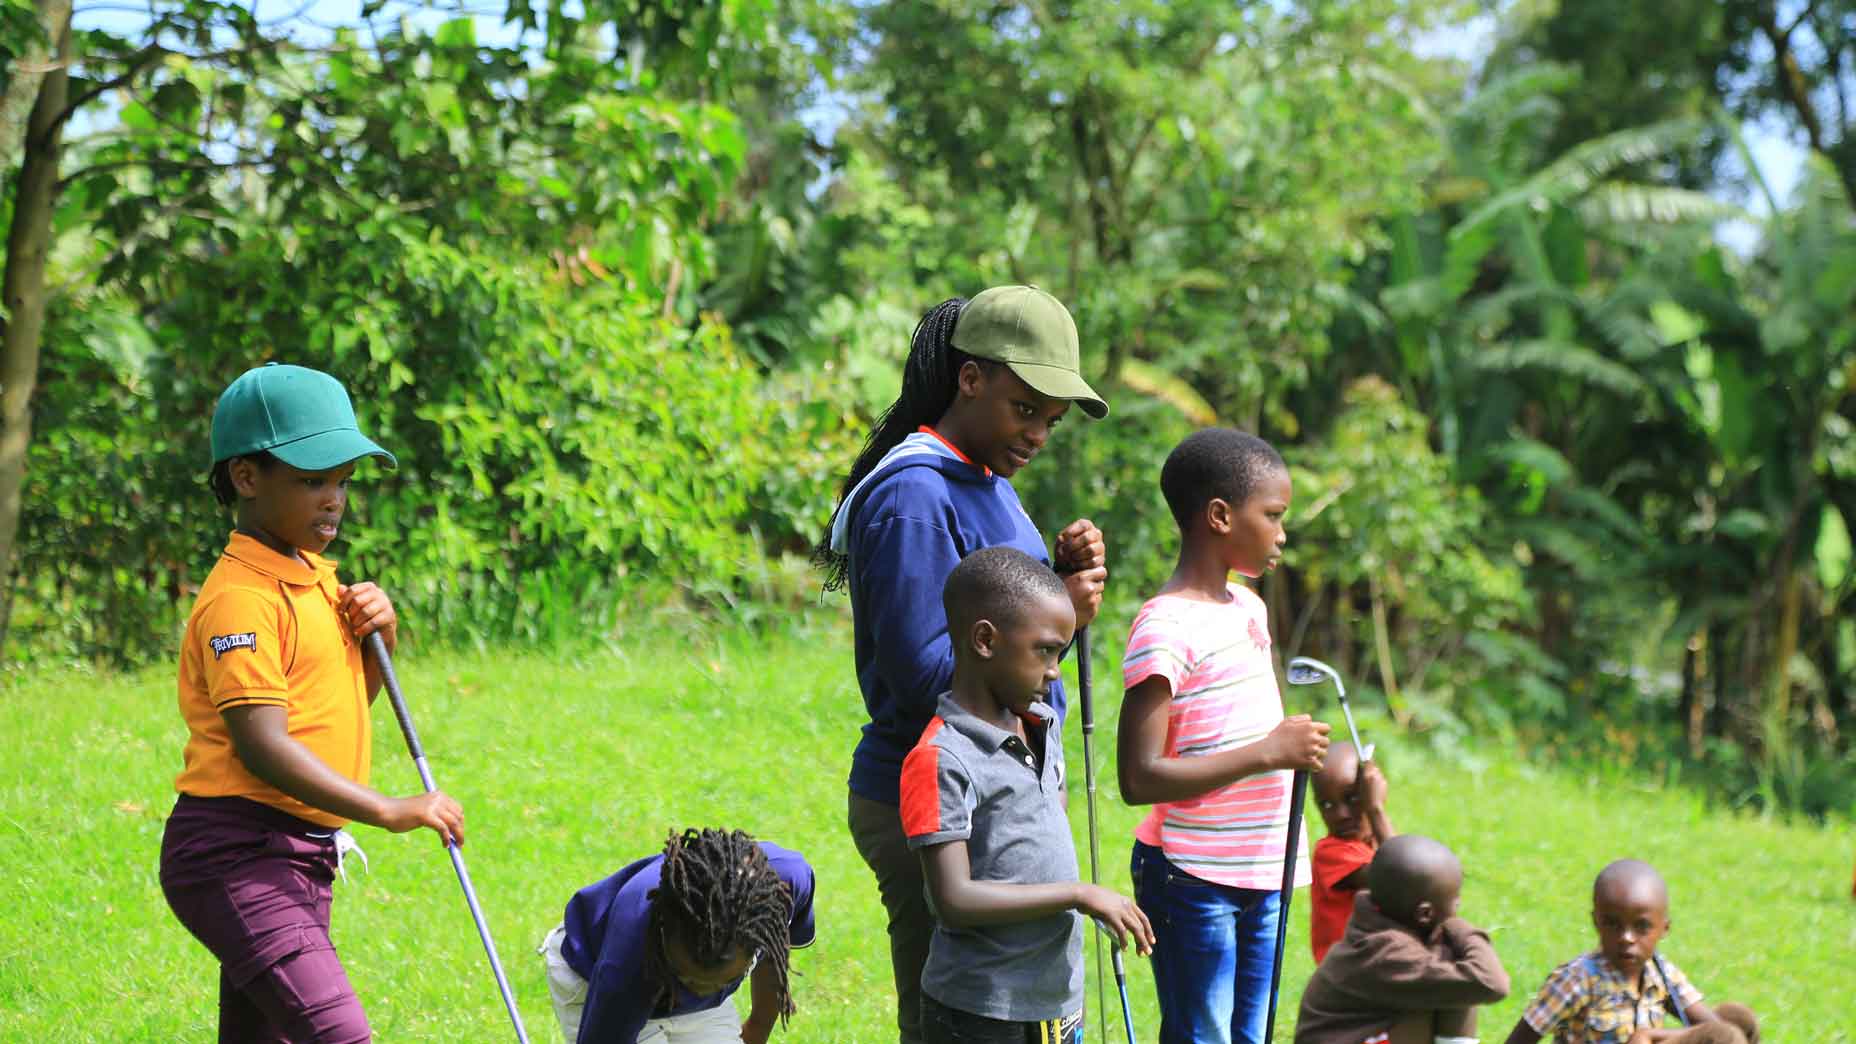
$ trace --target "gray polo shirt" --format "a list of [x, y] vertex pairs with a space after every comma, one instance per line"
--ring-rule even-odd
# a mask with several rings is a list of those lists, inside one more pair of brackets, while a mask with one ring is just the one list
[[[905, 761], [901, 775], [900, 814], [911, 849], [956, 841], [966, 841], [972, 880], [1032, 884], [1079, 881], [1078, 863], [1062, 798], [1064, 787], [1063, 750], [1054, 710], [1042, 703], [1032, 703], [1025, 729], [1032, 745], [977, 718], [944, 693], [939, 698], [936, 714]], [[923, 991], [948, 1007], [995, 1019], [1025, 1022], [1059, 1018], [1081, 1010], [1083, 1003], [1083, 916], [1073, 911], [1022, 923], [955, 929], [937, 922], [922, 979]]]

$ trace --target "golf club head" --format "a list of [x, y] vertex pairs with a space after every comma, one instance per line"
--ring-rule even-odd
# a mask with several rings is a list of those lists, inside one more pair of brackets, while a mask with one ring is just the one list
[[1306, 686], [1333, 682], [1358, 758], [1363, 762], [1371, 760], [1374, 747], [1370, 744], [1362, 744], [1347, 703], [1345, 689], [1338, 672], [1323, 662], [1307, 657], [1296, 657], [1289, 662], [1287, 673], [1287, 680], [1291, 686]]
[[1329, 681], [1335, 682], [1337, 689], [1340, 685], [1339, 673], [1323, 662], [1307, 657], [1296, 657], [1290, 661], [1287, 671], [1287, 679], [1290, 685], [1301, 686], [1314, 685]]

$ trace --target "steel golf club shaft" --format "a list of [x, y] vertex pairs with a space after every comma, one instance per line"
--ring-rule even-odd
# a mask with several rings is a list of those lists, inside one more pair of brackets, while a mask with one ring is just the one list
[[[1099, 848], [1097, 818], [1096, 789], [1092, 743], [1094, 723], [1089, 629], [1085, 626], [1077, 631], [1075, 646], [1078, 661], [1077, 665], [1085, 763], [1086, 795], [1090, 849], [1091, 884], [1099, 884]], [[1098, 1021], [1101, 1038], [1107, 1040], [1106, 1008], [1102, 1002], [1105, 992], [1102, 955], [1103, 933], [1099, 923], [1093, 932], [1095, 943], [1095, 965], [1098, 1005]]]
[[1363, 763], [1370, 760], [1370, 755], [1362, 743], [1343, 690], [1340, 689], [1339, 702], [1350, 731], [1350, 736], [1359, 759]]
[[[502, 967], [486, 920], [483, 914], [459, 848], [448, 840], [445, 845], [486, 953], [508, 1014], [521, 1044], [530, 1043], [506, 976]], [[437, 789], [404, 699], [388, 650], [377, 630], [366, 637], [365, 644], [376, 659], [395, 714], [425, 791], [429, 793]]]
[[1292, 787], [1287, 841], [1284, 854], [1284, 867], [1275, 940], [1275, 948], [1266, 1029], [1265, 1044], [1269, 1044], [1273, 1039], [1287, 931], [1294, 885], [1305, 793], [1309, 774], [1307, 769], [1295, 771]]
[[1652, 955], [1659, 976], [1662, 980], [1669, 1002], [1680, 1025], [1687, 1027], [1692, 1025], [1686, 1010], [1686, 1006], [1671, 983], [1666, 963], [1659, 952]]
[[[1077, 630], [1075, 647], [1084, 744], [1086, 795], [1090, 852], [1091, 884], [1099, 884], [1099, 838], [1097, 821], [1096, 778], [1092, 747], [1094, 727], [1093, 683], [1089, 629], [1085, 627]], [[1125, 970], [1119, 946], [1111, 947], [1113, 969], [1119, 990], [1128, 1044], [1134, 1044], [1133, 1028], [1125, 982]], [[1107, 1037], [1101, 957], [1103, 928], [1095, 923], [1095, 949], [1099, 1026], [1104, 1041]]]

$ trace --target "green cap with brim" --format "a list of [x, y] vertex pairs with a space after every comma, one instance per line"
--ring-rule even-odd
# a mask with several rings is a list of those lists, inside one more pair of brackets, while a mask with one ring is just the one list
[[231, 458], [266, 451], [291, 466], [306, 471], [326, 471], [366, 456], [381, 459], [391, 468], [398, 464], [393, 455], [360, 433], [349, 396], [337, 379], [318, 370], [273, 362], [244, 372], [223, 391], [212, 419], [213, 465]]
[[1017, 285], [988, 288], [967, 302], [960, 312], [950, 343], [972, 357], [1001, 362], [1029, 386], [1047, 397], [1073, 401], [1092, 419], [1101, 419], [1110, 412], [1107, 403], [1084, 381], [1080, 373], [1079, 339], [1073, 318], [1060, 302], [1038, 287]]

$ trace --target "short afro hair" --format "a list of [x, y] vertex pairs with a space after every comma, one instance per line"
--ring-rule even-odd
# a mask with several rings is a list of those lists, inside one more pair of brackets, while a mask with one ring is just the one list
[[1409, 925], [1416, 905], [1442, 890], [1460, 889], [1462, 877], [1461, 862], [1449, 848], [1437, 840], [1418, 834], [1401, 834], [1385, 840], [1367, 867], [1368, 889], [1379, 908], [1393, 919]]
[[1651, 864], [1637, 859], [1619, 859], [1610, 863], [1596, 876], [1593, 886], [1593, 901], [1595, 906], [1608, 894], [1623, 897], [1633, 897], [1659, 904], [1666, 909], [1668, 905], [1668, 889], [1664, 878]]
[[1162, 467], [1161, 488], [1173, 516], [1182, 529], [1190, 527], [1191, 519], [1216, 497], [1237, 508], [1247, 501], [1267, 474], [1287, 470], [1283, 459], [1269, 443], [1254, 435], [1234, 429], [1214, 427], [1200, 430], [1185, 438], [1169, 454]]
[[961, 633], [978, 620], [987, 619], [1002, 628], [1017, 622], [1035, 597], [1067, 598], [1063, 582], [1051, 568], [1017, 549], [1001, 545], [975, 551], [963, 558], [950, 573], [944, 585], [942, 598], [950, 635]]

